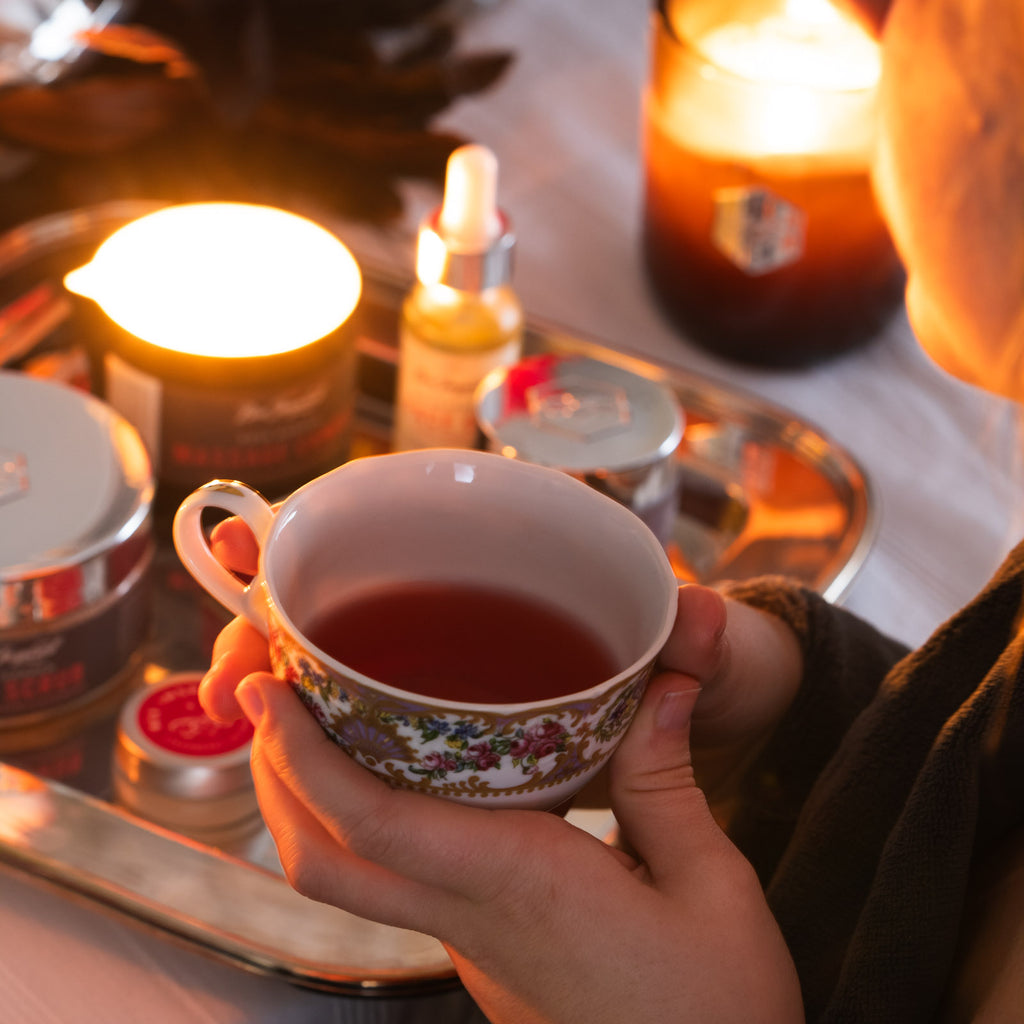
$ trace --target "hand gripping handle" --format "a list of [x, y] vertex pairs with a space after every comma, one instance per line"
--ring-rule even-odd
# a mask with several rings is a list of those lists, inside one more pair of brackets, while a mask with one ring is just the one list
[[184, 500], [175, 515], [172, 530], [174, 545], [186, 569], [214, 598], [235, 614], [244, 617], [263, 634], [267, 635], [265, 585], [261, 573], [248, 584], [243, 583], [214, 557], [202, 526], [202, 514], [205, 508], [216, 508], [238, 516], [251, 530], [261, 551], [274, 521], [274, 512], [269, 502], [254, 489], [238, 481], [214, 480], [200, 487]]

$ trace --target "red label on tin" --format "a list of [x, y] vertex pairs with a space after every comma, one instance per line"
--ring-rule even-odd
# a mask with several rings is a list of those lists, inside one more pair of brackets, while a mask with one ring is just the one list
[[218, 723], [207, 716], [200, 705], [197, 694], [199, 680], [195, 679], [172, 684], [158, 688], [141, 703], [138, 712], [138, 724], [144, 735], [157, 746], [174, 753], [197, 757], [210, 757], [229, 753], [247, 744], [253, 736], [253, 726], [244, 719], [228, 724]]

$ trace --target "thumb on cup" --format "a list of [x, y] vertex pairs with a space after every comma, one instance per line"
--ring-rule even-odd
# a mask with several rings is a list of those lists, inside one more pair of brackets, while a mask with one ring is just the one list
[[653, 678], [633, 722], [612, 760], [610, 786], [612, 807], [630, 847], [647, 866], [657, 886], [669, 885], [676, 876], [691, 877], [699, 856], [720, 857], [725, 849], [734, 849], [713, 818], [703, 792], [697, 787], [691, 762], [689, 738], [691, 716], [700, 692], [698, 681], [682, 673], [664, 672]]
[[612, 763], [610, 782], [613, 808], [634, 857], [642, 864], [648, 885], [670, 907], [659, 919], [669, 922], [679, 949], [687, 952], [711, 999], [702, 1018], [750, 1020], [753, 1006], [758, 1020], [804, 1020], [800, 985], [789, 950], [768, 905], [754, 869], [714, 820], [702, 791], [696, 785], [691, 762], [689, 740], [690, 718], [700, 693], [694, 678], [681, 673], [665, 672], [655, 677]]

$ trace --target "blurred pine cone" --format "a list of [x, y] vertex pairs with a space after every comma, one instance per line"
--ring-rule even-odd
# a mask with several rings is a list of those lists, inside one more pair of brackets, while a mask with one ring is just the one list
[[507, 52], [456, 55], [457, 17], [443, 0], [140, 0], [128, 20], [85, 33], [88, 56], [50, 84], [14, 84], [0, 90], [0, 142], [10, 151], [29, 153], [32, 159], [10, 163], [0, 197], [0, 228], [43, 213], [116, 198], [145, 198], [185, 201], [216, 199], [270, 203], [381, 223], [402, 213], [398, 182], [408, 177], [442, 181], [447, 156], [465, 139], [430, 128], [431, 120], [459, 96], [485, 91], [501, 77], [513, 57]]

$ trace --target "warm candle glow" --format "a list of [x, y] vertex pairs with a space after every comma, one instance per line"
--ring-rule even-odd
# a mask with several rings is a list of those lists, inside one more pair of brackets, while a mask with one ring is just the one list
[[[668, 130], [685, 136], [688, 146], [709, 154], [739, 155], [748, 158], [811, 154], [821, 159], [867, 162], [874, 126], [873, 113], [874, 91], [881, 73], [879, 48], [860, 26], [834, 8], [827, 0], [788, 0], [778, 11], [749, 21], [733, 21], [696, 33], [686, 22], [686, 5], [669, 6], [674, 31], [682, 39], [691, 39], [696, 49], [710, 64], [698, 75], [677, 84], [675, 109], [666, 110]], [[730, 88], [729, 75], [737, 79], [735, 88]]]
[[765, 365], [795, 365], [844, 350], [864, 339], [901, 298], [902, 270], [874, 201], [869, 176], [876, 136], [880, 49], [864, 30], [827, 0], [661, 0], [655, 9], [651, 75], [645, 97], [645, 169], [644, 258], [659, 300], [687, 332], [716, 351]]
[[730, 23], [713, 30], [699, 40], [698, 48], [721, 69], [754, 81], [806, 86], [832, 90], [872, 89], [878, 82], [881, 68], [879, 48], [858, 25], [842, 15], [826, 0], [788, 0], [783, 12], [752, 23]]
[[332, 332], [350, 316], [360, 296], [361, 276], [354, 257], [337, 237], [308, 219], [269, 207], [237, 203], [196, 203], [165, 208], [124, 226], [102, 244], [91, 262], [65, 276], [66, 287], [97, 302], [111, 319], [134, 335], [154, 345], [181, 352], [224, 357], [265, 356], [302, 347]]

